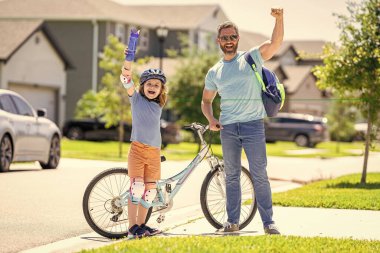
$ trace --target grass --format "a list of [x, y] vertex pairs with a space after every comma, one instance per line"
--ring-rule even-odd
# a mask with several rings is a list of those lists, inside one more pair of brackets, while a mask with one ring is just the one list
[[208, 253], [223, 252], [227, 253], [248, 252], [287, 252], [291, 253], [296, 252], [322, 252], [326, 253], [345, 252], [380, 252], [380, 241], [357, 240], [349, 239], [338, 239], [318, 237], [310, 238], [294, 236], [230, 236], [218, 237], [190, 236], [192, 237], [170, 238], [155, 237], [149, 238], [145, 238], [141, 240], [134, 240], [124, 241], [108, 246], [92, 250], [84, 250], [80, 252], [122, 253], [127, 252], [141, 253], [145, 252], [154, 253], [180, 253], [184, 252], [189, 253]]
[[375, 210], [380, 211], [380, 173], [368, 173], [367, 176], [366, 184], [360, 184], [361, 174], [356, 174], [344, 176], [334, 179], [321, 181], [309, 184], [302, 187], [284, 192], [273, 194], [273, 204], [283, 206], [306, 207], [328, 208], [347, 209]]
[[[267, 154], [270, 156], [295, 157], [306, 158], [326, 158], [357, 155], [361, 155], [351, 151], [354, 150], [358, 150], [364, 152], [364, 145], [362, 142], [344, 143], [340, 143], [340, 153], [336, 152], [336, 142], [326, 142], [317, 145], [316, 149], [312, 149], [299, 147], [291, 142], [279, 142], [275, 143], [267, 143]], [[126, 161], [130, 143], [123, 143], [121, 157], [119, 157], [119, 143], [111, 141], [105, 142], [75, 141], [63, 138], [61, 143], [62, 147], [62, 157], [70, 158], [102, 160], [121, 161]], [[167, 148], [161, 151], [163, 155], [165, 155], [168, 160], [189, 160], [193, 159], [198, 149], [198, 144], [183, 142], [179, 144], [169, 144]], [[222, 156], [222, 149], [220, 144], [212, 144], [212, 149], [217, 156]], [[380, 152], [380, 145], [378, 144], [373, 151]]]

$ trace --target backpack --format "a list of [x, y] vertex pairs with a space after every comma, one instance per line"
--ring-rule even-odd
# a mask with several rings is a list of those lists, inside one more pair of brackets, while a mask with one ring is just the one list
[[268, 117], [272, 117], [276, 116], [278, 112], [283, 106], [285, 99], [285, 90], [283, 84], [280, 83], [276, 75], [270, 70], [263, 66], [262, 67], [262, 79], [256, 68], [256, 64], [248, 51], [244, 55], [245, 59], [252, 68], [254, 72], [257, 79], [262, 86], [262, 99], [265, 110]]

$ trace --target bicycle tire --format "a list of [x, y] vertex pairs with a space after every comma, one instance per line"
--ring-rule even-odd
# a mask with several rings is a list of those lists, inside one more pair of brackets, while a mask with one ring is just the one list
[[[97, 233], [105, 237], [112, 239], [117, 239], [125, 237], [128, 235], [128, 229], [129, 225], [128, 220], [128, 210], [127, 206], [121, 207], [112, 206], [112, 201], [117, 200], [117, 197], [129, 190], [130, 184], [130, 180], [128, 176], [128, 168], [112, 168], [104, 171], [95, 176], [86, 188], [83, 198], [82, 205], [84, 216], [89, 226]], [[120, 216], [121, 220], [114, 221], [110, 219], [116, 215], [109, 210], [115, 211], [115, 208], [119, 208], [118, 210], [122, 212]], [[148, 222], [152, 212], [152, 207], [148, 211], [145, 223]]]
[[[212, 188], [215, 186], [212, 186], [214, 178], [219, 176], [218, 173], [224, 173], [224, 167], [220, 168], [215, 168], [207, 174], [202, 184], [200, 195], [200, 201], [203, 212], [207, 220], [211, 225], [217, 229], [222, 228], [225, 221], [227, 221], [226, 202], [226, 197], [220, 196], [220, 203], [213, 204], [211, 201], [218, 201], [216, 200], [211, 200], [212, 194], [217, 195], [220, 194], [220, 190], [215, 194]], [[252, 199], [246, 199], [242, 197], [242, 203], [239, 228], [242, 229], [244, 228], [251, 222], [255, 215], [257, 210], [257, 204], [255, 195], [253, 187], [253, 182], [249, 172], [246, 168], [242, 167], [241, 180], [241, 186], [246, 184], [250, 184], [248, 191], [249, 192], [243, 196], [251, 196]], [[221, 189], [225, 192], [225, 184], [223, 176], [223, 185]], [[215, 210], [211, 210], [212, 205], [218, 208]], [[242, 193], [244, 192], [245, 187], [242, 187]]]

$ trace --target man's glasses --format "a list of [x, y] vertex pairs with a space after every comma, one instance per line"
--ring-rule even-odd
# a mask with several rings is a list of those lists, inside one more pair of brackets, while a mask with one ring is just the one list
[[238, 35], [222, 35], [224, 36], [219, 36], [219, 38], [222, 42], [235, 41], [238, 39]]

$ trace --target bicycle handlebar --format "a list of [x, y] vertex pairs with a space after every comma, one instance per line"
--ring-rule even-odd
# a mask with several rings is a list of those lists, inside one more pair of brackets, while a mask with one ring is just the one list
[[207, 130], [209, 129], [209, 126], [208, 125], [204, 125], [200, 123], [194, 122], [189, 125], [184, 126], [184, 129], [190, 129], [194, 131], [196, 131], [201, 130], [202, 134]]

